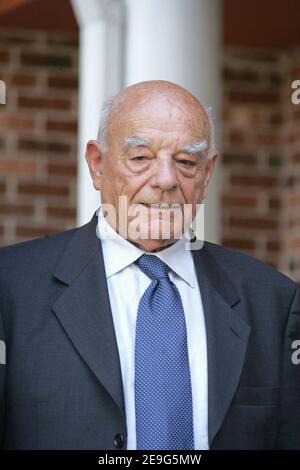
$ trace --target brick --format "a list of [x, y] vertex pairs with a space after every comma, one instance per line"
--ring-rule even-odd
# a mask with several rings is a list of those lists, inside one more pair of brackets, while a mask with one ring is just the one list
[[300, 237], [296, 237], [298, 238], [295, 238], [291, 240], [290, 240], [289, 244], [289, 248], [292, 250], [299, 250], [300, 248]]
[[272, 54], [271, 49], [259, 48], [255, 48], [247, 49], [247, 52], [245, 52], [245, 48], [241, 47], [234, 50], [230, 51], [230, 57], [234, 58], [238, 58], [245, 62], [250, 60], [253, 61], [273, 64], [278, 62], [278, 53], [276, 49]]
[[27, 139], [21, 138], [18, 142], [18, 146], [19, 150], [22, 150], [38, 152], [43, 151], [41, 152], [58, 153], [67, 153], [71, 151], [71, 146], [67, 143], [52, 141], [41, 140], [35, 139]]
[[47, 216], [50, 217], [59, 218], [63, 218], [76, 219], [76, 209], [74, 208], [60, 207], [55, 207], [49, 206], [51, 207], [47, 207]]
[[290, 73], [291, 75], [291, 79], [294, 80], [298, 80], [300, 76], [300, 66], [292, 66], [291, 72]]
[[270, 83], [275, 85], [279, 85], [281, 84], [283, 80], [281, 74], [277, 72], [273, 71], [266, 73], [266, 77], [270, 82]]
[[[12, 100], [8, 100], [8, 107], [0, 106], [0, 244], [9, 244], [64, 229], [75, 224], [76, 216], [74, 184], [76, 176], [76, 149], [77, 122], [72, 113], [78, 94], [78, 34], [34, 31], [4, 30], [0, 32], [0, 67], [2, 71], [0, 78], [5, 81]], [[42, 214], [49, 219], [45, 222], [35, 218], [38, 214], [38, 201], [42, 201]], [[14, 52], [18, 55], [20, 67], [10, 61]], [[5, 231], [6, 223], [12, 224], [12, 230]]]
[[235, 130], [230, 132], [229, 137], [230, 144], [241, 144], [245, 142], [245, 133], [241, 131], [237, 130]]
[[257, 82], [259, 78], [259, 74], [258, 74], [257, 70], [253, 69], [241, 68], [243, 69], [236, 69], [229, 67], [225, 67], [223, 71], [223, 78], [225, 81], [229, 81], [250, 82]]
[[255, 187], [269, 188], [276, 187], [277, 183], [277, 178], [270, 176], [257, 176], [235, 175], [231, 175], [231, 184], [234, 186]]
[[25, 129], [28, 130], [33, 130], [35, 126], [35, 122], [33, 118], [26, 117], [18, 115], [13, 115], [3, 114], [5, 115], [0, 115], [0, 124], [1, 128], [6, 129], [11, 129], [16, 131]]
[[17, 226], [16, 229], [16, 235], [20, 237], [29, 238], [33, 238], [40, 237], [57, 232], [58, 230], [51, 227], [35, 227], [29, 226], [31, 227], [21, 226]]
[[294, 163], [299, 163], [300, 161], [300, 152], [298, 153], [293, 155], [292, 160]]
[[291, 196], [288, 201], [291, 208], [295, 208], [300, 207], [300, 194], [295, 194]]
[[283, 117], [281, 113], [272, 113], [269, 118], [269, 123], [276, 126], [284, 124], [283, 123]]
[[4, 175], [10, 174], [33, 175], [37, 174], [37, 162], [29, 159], [9, 158], [2, 158], [0, 161], [0, 173]]
[[34, 214], [34, 206], [32, 205], [17, 204], [7, 203], [0, 203], [0, 214], [5, 215], [26, 215], [26, 216], [30, 215], [30, 216]]
[[233, 197], [235, 196], [227, 196], [227, 195], [222, 197], [222, 206], [227, 207], [240, 207], [255, 208], [257, 204], [257, 199], [254, 197], [245, 197], [239, 196]]
[[[291, 54], [287, 68], [282, 68], [281, 54], [276, 51], [272, 52], [272, 62], [269, 67], [262, 53], [240, 49], [225, 51], [224, 86], [223, 137], [225, 151], [222, 160], [226, 174], [226, 191], [222, 197], [224, 237], [223, 243], [235, 248], [256, 253], [252, 247], [256, 240], [257, 234], [261, 234], [266, 240], [259, 255], [261, 260], [277, 268], [287, 265], [287, 256], [295, 260], [298, 253], [299, 267], [294, 263], [290, 270], [291, 274], [300, 271], [300, 219], [299, 215], [300, 199], [300, 155], [299, 151], [300, 133], [297, 125], [300, 121], [300, 106], [291, 106], [290, 74], [295, 79], [300, 79], [300, 64], [295, 53]], [[254, 155], [258, 170], [255, 174], [255, 165], [242, 158], [248, 154]], [[265, 213], [257, 212], [262, 195], [267, 205]], [[257, 113], [257, 123], [251, 123], [248, 114], [252, 111]], [[282, 240], [281, 228], [283, 223], [286, 231], [285, 244]], [[244, 201], [239, 199], [244, 196]]]
[[0, 51], [0, 63], [3, 64], [7, 64], [9, 61], [9, 53], [6, 51]]
[[268, 203], [269, 205], [269, 209], [274, 210], [272, 209], [276, 210], [275, 209], [277, 210], [281, 208], [281, 200], [278, 198], [270, 198]]
[[78, 79], [74, 77], [67, 77], [53, 76], [49, 76], [48, 79], [48, 87], [50, 88], [67, 89], [74, 90], [78, 89]]
[[77, 167], [76, 163], [66, 164], [59, 164], [49, 163], [48, 166], [48, 174], [51, 175], [65, 175], [76, 176], [77, 172]]
[[36, 83], [36, 78], [34, 75], [18, 74], [13, 74], [10, 79], [10, 81], [11, 85], [18, 86], [34, 86]]
[[20, 59], [21, 65], [26, 65], [43, 67], [66, 68], [70, 68], [72, 65], [72, 60], [70, 56], [64, 55], [51, 54], [41, 53], [35, 53], [31, 52], [29, 53], [22, 53]]
[[238, 154], [224, 153], [222, 157], [222, 160], [225, 165], [239, 164], [247, 166], [252, 166], [256, 164], [256, 159], [254, 155], [244, 155]]
[[260, 122], [261, 118], [261, 113], [250, 108], [251, 107], [240, 106], [236, 106], [232, 112], [231, 124], [236, 126], [240, 128], [241, 127], [245, 128], [248, 132], [249, 126], [256, 125]]
[[255, 249], [255, 244], [254, 240], [246, 239], [245, 239], [224, 238], [223, 237], [222, 244], [223, 245], [232, 248], [240, 250], [251, 250]]
[[299, 224], [299, 219], [298, 221], [293, 219], [289, 219], [287, 223], [288, 223], [288, 229], [291, 230], [298, 226]]
[[72, 133], [76, 134], [78, 126], [77, 125], [77, 121], [71, 121], [73, 120], [67, 121], [61, 121], [47, 120], [46, 123], [46, 129], [50, 131], [55, 131]]
[[18, 191], [20, 195], [27, 195], [50, 196], [69, 196], [69, 189], [67, 185], [64, 186], [52, 185], [45, 183], [37, 183], [35, 182], [29, 183], [19, 183], [18, 187]]
[[275, 146], [279, 144], [279, 136], [275, 133], [273, 134], [262, 134], [257, 136], [257, 144], [258, 146], [263, 145], [270, 145]]
[[264, 218], [246, 218], [230, 217], [229, 220], [229, 225], [230, 227], [251, 229], [262, 230], [277, 229], [278, 227], [278, 221], [276, 220]]
[[70, 110], [72, 106], [72, 103], [70, 99], [58, 98], [51, 98], [43, 96], [18, 96], [18, 106], [21, 108], [27, 108], [42, 109], [40, 108], [55, 110]]
[[230, 110], [226, 109], [222, 109], [221, 114], [222, 112], [222, 122], [228, 124], [232, 121], [232, 112]]
[[267, 241], [266, 245], [267, 251], [272, 252], [280, 252], [281, 248], [281, 243], [279, 241], [273, 240], [271, 241]]
[[280, 97], [279, 93], [268, 91], [260, 91], [262, 92], [256, 91], [252, 92], [248, 91], [229, 91], [229, 99], [231, 103], [238, 104], [258, 104], [267, 105], [278, 104], [280, 101]]
[[292, 144], [295, 143], [297, 144], [300, 140], [300, 133], [295, 132], [291, 132], [291, 133], [286, 135], [285, 137], [286, 137], [285, 141]]
[[[293, 120], [297, 122], [298, 121], [300, 120], [300, 109], [298, 108], [297, 107], [293, 113]], [[297, 106], [299, 106], [298, 104]]]

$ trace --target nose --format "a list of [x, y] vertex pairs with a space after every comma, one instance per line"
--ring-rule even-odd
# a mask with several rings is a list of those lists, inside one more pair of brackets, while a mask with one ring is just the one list
[[152, 187], [160, 189], [164, 191], [172, 191], [176, 189], [178, 185], [177, 176], [176, 172], [172, 158], [157, 158], [153, 171], [153, 174], [151, 178], [151, 183]]

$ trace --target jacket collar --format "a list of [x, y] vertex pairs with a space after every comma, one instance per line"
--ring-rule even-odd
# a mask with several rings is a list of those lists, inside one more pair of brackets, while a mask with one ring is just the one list
[[[53, 306], [54, 311], [73, 344], [107, 392], [118, 406], [125, 419], [125, 408], [119, 355], [113, 323], [106, 278], [101, 243], [96, 233], [97, 227], [97, 215], [95, 214], [91, 221], [77, 230], [67, 246], [56, 268], [54, 276], [67, 286]], [[210, 446], [221, 427], [239, 382], [244, 363], [250, 327], [235, 310], [239, 306], [240, 298], [236, 287], [214, 255], [213, 244], [205, 242], [202, 249], [192, 251], [204, 309], [207, 339], [208, 371], [208, 430]]]

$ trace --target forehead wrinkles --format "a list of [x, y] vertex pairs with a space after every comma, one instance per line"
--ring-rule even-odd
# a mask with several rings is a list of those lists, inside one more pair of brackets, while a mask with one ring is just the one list
[[163, 109], [159, 110], [155, 109], [131, 110], [128, 112], [120, 114], [114, 121], [113, 119], [111, 128], [116, 132], [129, 132], [132, 134], [141, 132], [142, 133], [149, 131], [159, 131], [167, 133], [173, 133], [177, 132], [200, 136], [205, 132], [205, 122], [197, 116], [184, 112], [177, 108], [173, 108], [171, 109]]

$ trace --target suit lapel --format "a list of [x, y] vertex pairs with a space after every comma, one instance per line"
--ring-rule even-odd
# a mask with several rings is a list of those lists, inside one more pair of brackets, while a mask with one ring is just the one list
[[[97, 219], [95, 215], [90, 223], [78, 229], [67, 246], [54, 273], [55, 278], [64, 284], [62, 293], [53, 305], [54, 312], [78, 352], [125, 416], [125, 409], [120, 362], [110, 304], [101, 245], [96, 233]], [[208, 372], [208, 430], [210, 447], [221, 426], [239, 382], [245, 358], [250, 327], [234, 310], [240, 299], [234, 286], [205, 243], [201, 250], [192, 251], [202, 298], [206, 325]]]
[[203, 248], [192, 252], [194, 258], [198, 280], [202, 298], [206, 326], [207, 342], [208, 378], [208, 431], [210, 448], [214, 438], [220, 429], [238, 385], [244, 363], [250, 329], [249, 325], [233, 309], [240, 301], [238, 293], [231, 281], [215, 258], [209, 251], [206, 242]]
[[95, 215], [90, 223], [78, 229], [67, 247], [56, 269], [54, 276], [66, 285], [63, 292], [53, 306], [53, 310], [73, 344], [87, 365], [92, 371], [119, 407], [125, 417], [125, 410], [120, 363], [111, 310], [100, 241], [96, 235], [97, 218]]

